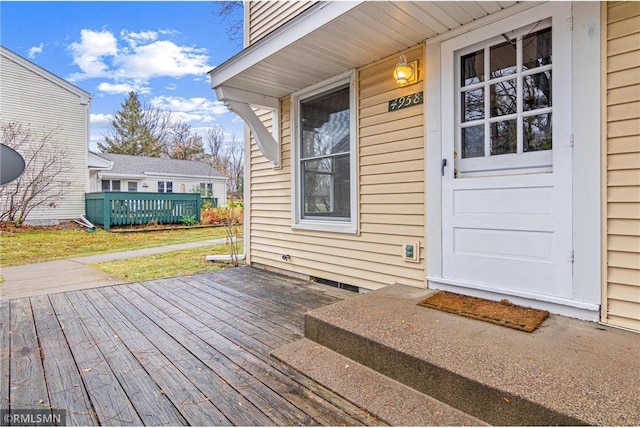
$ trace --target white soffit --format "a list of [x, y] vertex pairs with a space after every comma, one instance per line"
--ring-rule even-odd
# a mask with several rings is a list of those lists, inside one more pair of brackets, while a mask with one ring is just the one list
[[469, 2], [441, 1], [391, 1], [339, 2], [322, 2], [310, 8], [294, 19], [241, 52], [210, 72], [212, 88], [223, 86], [272, 97], [280, 98], [316, 83], [349, 70], [369, 64], [396, 52], [402, 51], [428, 39], [455, 29], [502, 10], [517, 3], [513, 1], [506, 2], [488, 1]]

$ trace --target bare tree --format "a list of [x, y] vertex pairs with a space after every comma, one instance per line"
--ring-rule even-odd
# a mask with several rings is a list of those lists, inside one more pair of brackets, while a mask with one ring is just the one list
[[225, 137], [223, 129], [217, 126], [213, 126], [207, 130], [205, 137], [205, 149], [208, 153], [208, 161], [212, 167], [227, 177], [227, 192], [238, 199], [242, 196], [244, 171], [244, 145], [233, 136], [230, 142], [225, 143]]
[[171, 124], [171, 131], [167, 137], [166, 156], [171, 159], [191, 160], [198, 161], [203, 160], [205, 153], [202, 138], [199, 134], [193, 133], [190, 125], [180, 121]]
[[242, 48], [244, 37], [244, 22], [242, 13], [243, 11], [243, 1], [223, 1], [217, 3], [218, 10], [217, 11], [218, 16], [222, 18], [226, 26], [226, 32], [229, 40], [237, 46]]
[[59, 128], [45, 129], [40, 133], [35, 133], [28, 126], [24, 128], [21, 124], [12, 122], [0, 124], [0, 131], [2, 143], [20, 153], [25, 161], [25, 171], [18, 179], [4, 186], [0, 186], [0, 221], [10, 221], [17, 225], [22, 224], [29, 214], [38, 207], [55, 207], [57, 202], [67, 193], [71, 183], [64, 179], [64, 175], [71, 171], [71, 164], [65, 160], [66, 154], [62, 146], [56, 139]]

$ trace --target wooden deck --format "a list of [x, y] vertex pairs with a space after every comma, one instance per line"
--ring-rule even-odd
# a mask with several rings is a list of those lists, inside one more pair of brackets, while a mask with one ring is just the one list
[[244, 426], [375, 425], [380, 423], [365, 412], [271, 357], [269, 350], [301, 338], [304, 312], [339, 300], [343, 291], [245, 267], [214, 273], [4, 301], [0, 301], [1, 332], [0, 387], [0, 408], [29, 409], [67, 409], [67, 425], [239, 425]]

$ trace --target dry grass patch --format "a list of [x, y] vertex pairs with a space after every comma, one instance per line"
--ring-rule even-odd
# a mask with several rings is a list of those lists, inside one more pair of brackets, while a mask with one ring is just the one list
[[223, 227], [219, 227], [157, 231], [147, 232], [113, 233], [102, 230], [90, 233], [83, 229], [61, 229], [34, 228], [23, 231], [1, 231], [0, 236], [0, 266], [5, 267], [114, 252], [147, 248], [166, 245], [220, 238], [227, 236]]
[[128, 282], [133, 282], [213, 272], [229, 267], [229, 263], [213, 262], [205, 260], [206, 255], [221, 255], [228, 254], [229, 248], [227, 243], [211, 246], [192, 249], [175, 251], [154, 255], [94, 264], [90, 265], [99, 269], [121, 280]]

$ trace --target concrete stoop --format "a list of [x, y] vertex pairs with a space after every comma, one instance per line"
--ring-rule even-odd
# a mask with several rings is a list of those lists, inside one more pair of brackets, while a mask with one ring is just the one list
[[573, 425], [640, 426], [640, 335], [570, 318], [551, 315], [535, 333], [526, 333], [417, 306], [430, 292], [396, 284], [377, 291], [342, 301], [307, 313], [305, 319], [305, 339], [273, 351], [273, 355], [392, 425], [400, 426], [433, 425]]

